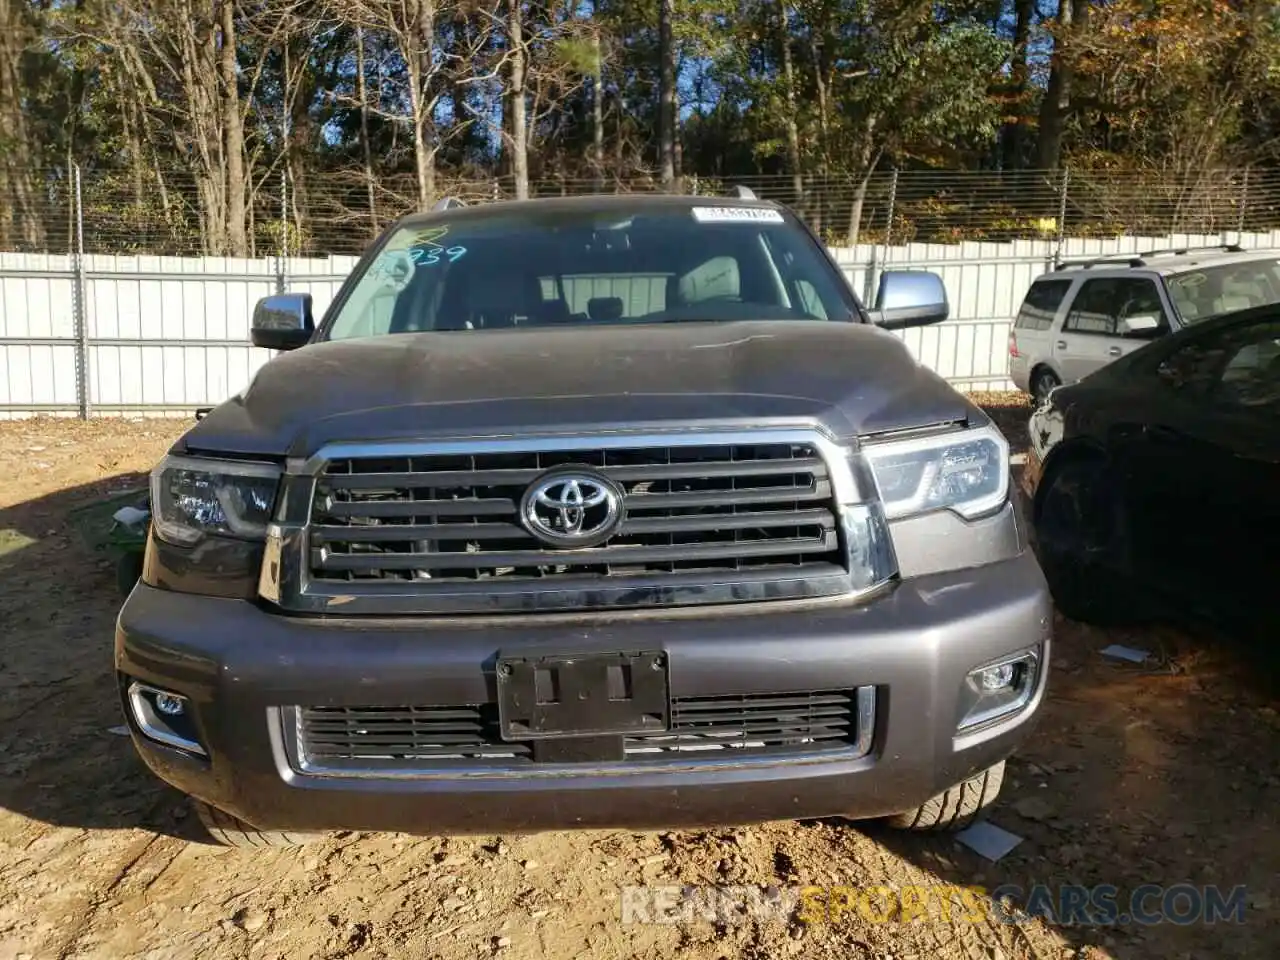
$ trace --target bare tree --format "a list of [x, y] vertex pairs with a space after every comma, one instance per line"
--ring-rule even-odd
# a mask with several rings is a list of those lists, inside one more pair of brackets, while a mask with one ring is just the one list
[[591, 159], [596, 189], [603, 190], [604, 178], [604, 113], [603, 58], [600, 31], [597, 26], [591, 33], [593, 59], [592, 90], [592, 155]]
[[379, 104], [372, 107], [365, 98], [363, 110], [376, 112], [393, 120], [406, 121], [412, 133], [417, 206], [422, 209], [429, 207], [436, 194], [436, 158], [439, 147], [436, 136], [435, 113], [440, 101], [441, 89], [439, 81], [444, 66], [436, 48], [436, 24], [439, 11], [437, 0], [335, 0], [331, 5], [336, 15], [360, 28], [381, 31], [392, 40], [404, 64], [404, 81], [408, 115], [389, 113]]
[[24, 20], [23, 0], [0, 0], [0, 246], [12, 246], [17, 240], [37, 247], [43, 239], [40, 219], [35, 210], [37, 168], [22, 103], [22, 53], [30, 38], [29, 24]]
[[248, 238], [246, 228], [246, 207], [247, 185], [244, 146], [244, 120], [241, 110], [239, 90], [235, 0], [219, 0], [220, 51], [220, 78], [223, 96], [222, 120], [224, 129], [227, 178], [226, 195], [227, 199], [226, 214], [228, 245], [231, 254], [238, 257], [248, 256]]
[[786, 108], [784, 119], [787, 165], [792, 178], [792, 188], [797, 209], [803, 210], [805, 204], [804, 183], [799, 142], [795, 78], [792, 53], [790, 24], [785, 0], [778, 0], [778, 40], [780, 45], [783, 76], [782, 81]]
[[370, 139], [368, 90], [367, 89], [366, 46], [363, 26], [356, 28], [357, 81], [360, 121], [360, 137], [364, 176], [367, 191], [368, 209], [372, 230], [376, 232], [378, 224], [372, 146]]
[[239, 49], [240, 17], [234, 0], [123, 0], [115, 4], [90, 7], [94, 19], [85, 23], [82, 32], [64, 39], [106, 53], [118, 73], [116, 97], [130, 104], [123, 112], [132, 117], [135, 164], [140, 164], [143, 142], [151, 144], [156, 179], [169, 206], [157, 144], [167, 139], [184, 159], [194, 182], [204, 250], [209, 254], [247, 256], [250, 251], [247, 208], [251, 176], [245, 141], [245, 114], [262, 73], [265, 52], [245, 71]]
[[669, 190], [674, 189], [676, 177], [675, 160], [676, 116], [677, 112], [676, 89], [676, 69], [677, 53], [675, 47], [673, 24], [675, 15], [674, 0], [659, 0], [659, 132], [660, 177], [663, 187]]
[[529, 198], [528, 128], [526, 92], [526, 54], [522, 18], [522, 0], [508, 0], [509, 75], [508, 103], [511, 109], [511, 132], [510, 143], [516, 200], [524, 200]]
[[[436, 27], [460, 11], [447, 0], [329, 0], [335, 16], [362, 29], [381, 32], [393, 42], [405, 67], [402, 81], [386, 75], [381, 81], [388, 85], [402, 82], [404, 97], [388, 97], [389, 102], [407, 101], [408, 113], [396, 113], [361, 93], [362, 110], [409, 126], [412, 132], [417, 206], [425, 210], [437, 195], [437, 157], [450, 138], [461, 136], [474, 122], [492, 122], [488, 116], [477, 116], [471, 106], [458, 100], [456, 92], [463, 87], [489, 85], [505, 71], [509, 57], [505, 52], [486, 66], [483, 52], [490, 48], [494, 30], [501, 28], [502, 16], [493, 5], [500, 0], [479, 0], [465, 10], [485, 26], [474, 32], [454, 31], [452, 47], [441, 44]], [[444, 130], [436, 124], [437, 113], [450, 92], [455, 94], [453, 122]], [[459, 79], [458, 70], [465, 70], [467, 75]]]

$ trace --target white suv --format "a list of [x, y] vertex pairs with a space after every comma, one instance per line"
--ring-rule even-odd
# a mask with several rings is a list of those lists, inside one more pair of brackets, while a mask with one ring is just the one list
[[1033, 282], [1009, 333], [1009, 374], [1016, 386], [1043, 402], [1053, 387], [1078, 380], [1153, 339], [1210, 316], [1280, 301], [1280, 253], [1274, 250], [1246, 251], [1237, 245], [1168, 250], [1066, 262]]

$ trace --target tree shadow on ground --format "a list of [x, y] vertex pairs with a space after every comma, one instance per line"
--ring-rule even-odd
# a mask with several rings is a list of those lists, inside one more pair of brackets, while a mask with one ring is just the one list
[[122, 599], [117, 587], [114, 555], [92, 551], [71, 520], [78, 509], [146, 484], [146, 474], [126, 473], [0, 509], [0, 530], [5, 531], [8, 548], [0, 557], [0, 604], [6, 627], [0, 631], [0, 806], [45, 823], [89, 829], [140, 828], [192, 840], [207, 840], [195, 819], [187, 816], [181, 795], [156, 779], [137, 757], [130, 739], [119, 734], [124, 722], [113, 670], [114, 624]]

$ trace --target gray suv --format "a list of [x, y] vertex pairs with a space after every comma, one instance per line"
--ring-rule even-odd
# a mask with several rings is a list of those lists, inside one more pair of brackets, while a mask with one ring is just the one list
[[1214, 247], [1161, 250], [1062, 263], [1055, 271], [1033, 281], [1009, 334], [1009, 374], [1016, 386], [1042, 402], [1055, 386], [1076, 381], [1158, 337], [1214, 315], [1280, 302], [1280, 255], [1275, 251], [1246, 251], [1235, 244]]
[[592, 827], [666, 828], [819, 816], [886, 817], [908, 828], [950, 828], [973, 818], [999, 791], [1005, 759], [1028, 732], [1046, 686], [1051, 603], [1010, 492], [1008, 444], [982, 411], [913, 359], [890, 328], [940, 321], [948, 311], [940, 280], [928, 273], [886, 273], [874, 309], [864, 309], [819, 241], [784, 207], [752, 200], [654, 196], [546, 200], [443, 209], [397, 222], [361, 260], [318, 324], [306, 295], [269, 296], [255, 311], [253, 343], [280, 351], [243, 392], [198, 420], [152, 473], [152, 522], [143, 574], [119, 615], [114, 655], [122, 701], [138, 752], [157, 775], [187, 793], [214, 836], [236, 845], [289, 842], [329, 828], [450, 834]]

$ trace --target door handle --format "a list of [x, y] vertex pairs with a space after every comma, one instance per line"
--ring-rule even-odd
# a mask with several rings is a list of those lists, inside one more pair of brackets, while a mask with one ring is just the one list
[[1057, 349], [1066, 349], [1068, 345], [1066, 340], [1057, 340], [1056, 345]]
[[1113, 357], [1119, 357], [1122, 352], [1120, 347], [1116, 346], [1111, 346], [1108, 351], [1108, 354]]

